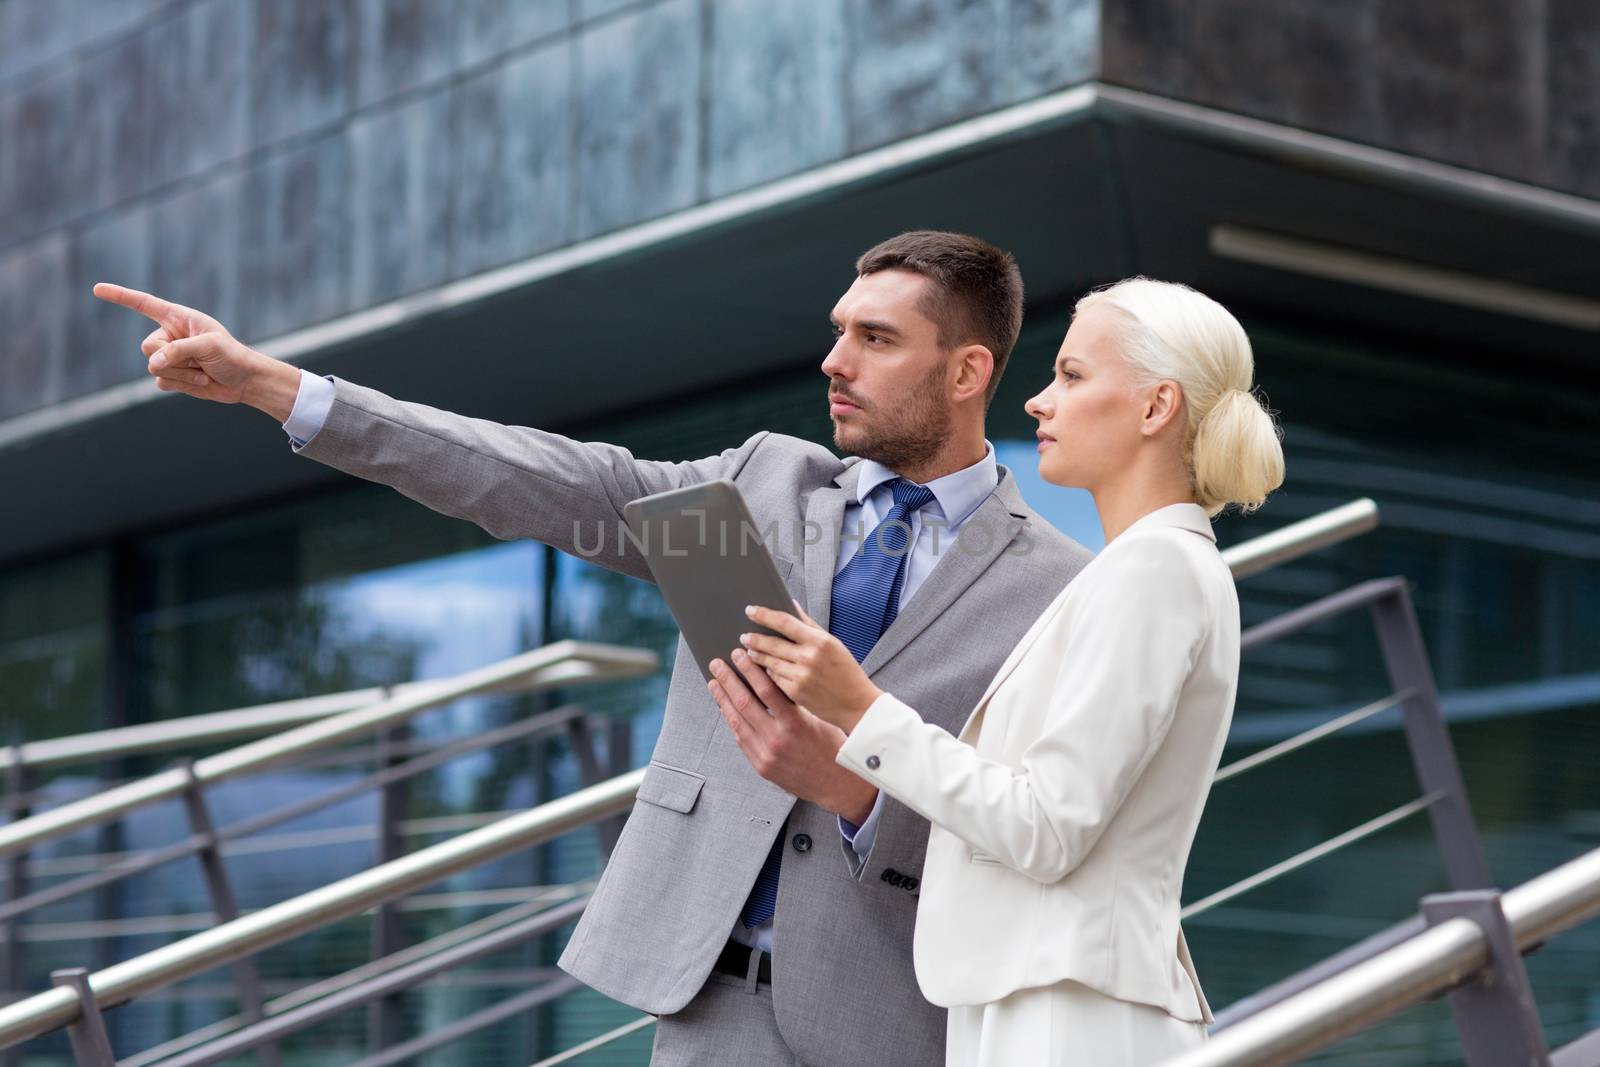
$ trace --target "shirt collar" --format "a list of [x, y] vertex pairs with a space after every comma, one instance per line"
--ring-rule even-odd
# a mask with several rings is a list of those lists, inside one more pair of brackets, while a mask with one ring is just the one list
[[[946, 523], [953, 527], [964, 521], [995, 489], [999, 481], [997, 463], [992, 443], [986, 440], [984, 457], [968, 467], [929, 481], [925, 486], [934, 493], [934, 504], [939, 508]], [[857, 503], [863, 504], [876, 489], [901, 475], [870, 459], [862, 459], [856, 490]]]
[[1140, 529], [1158, 527], [1178, 527], [1202, 535], [1215, 542], [1216, 538], [1210, 519], [1204, 508], [1193, 502], [1183, 502], [1162, 507], [1148, 513], [1137, 520], [1125, 529], [1119, 537]]

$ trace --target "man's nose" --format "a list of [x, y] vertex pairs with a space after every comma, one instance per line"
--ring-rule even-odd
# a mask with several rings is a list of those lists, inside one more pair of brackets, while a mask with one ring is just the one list
[[846, 371], [847, 361], [842, 350], [845, 342], [840, 338], [835, 344], [822, 362], [821, 371], [830, 378], [841, 376], [849, 377]]

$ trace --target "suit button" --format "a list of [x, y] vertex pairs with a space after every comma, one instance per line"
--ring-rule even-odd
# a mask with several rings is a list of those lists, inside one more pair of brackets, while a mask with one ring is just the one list
[[878, 769], [880, 765], [880, 761], [878, 755], [869, 755], [865, 762], [868, 769], [874, 770]]
[[887, 868], [879, 875], [882, 881], [892, 884], [895, 878], [899, 877], [898, 873], [891, 868]]
[[792, 840], [793, 846], [797, 852], [803, 853], [809, 851], [812, 845], [812, 841], [808, 834], [800, 833], [794, 836]]
[[918, 879], [913, 877], [909, 877], [905, 879], [904, 889], [912, 890], [916, 889], [919, 883]]

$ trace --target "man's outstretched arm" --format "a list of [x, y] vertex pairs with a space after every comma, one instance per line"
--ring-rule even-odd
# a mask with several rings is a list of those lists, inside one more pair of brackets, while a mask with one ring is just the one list
[[[298, 453], [350, 474], [391, 487], [436, 511], [473, 522], [500, 539], [531, 538], [599, 564], [649, 580], [642, 553], [624, 545], [622, 507], [638, 497], [716, 478], [735, 478], [766, 434], [714, 456], [686, 462], [641, 461], [619, 446], [578, 441], [536, 428], [504, 425], [394, 398], [341, 379], [335, 383], [316, 382], [335, 389], [335, 397], [311, 442], [295, 441]], [[286, 423], [294, 409], [302, 378], [300, 369], [243, 345], [210, 316], [149, 294], [101, 283], [94, 295], [144, 314], [158, 325], [141, 345], [159, 388], [221, 403], [246, 403]]]

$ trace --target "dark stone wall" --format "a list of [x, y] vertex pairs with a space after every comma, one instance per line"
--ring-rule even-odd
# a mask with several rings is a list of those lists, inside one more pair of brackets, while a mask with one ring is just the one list
[[1104, 0], [1101, 78], [1105, 81], [1586, 196], [1600, 197], [1600, 9], [1594, 0]]
[[253, 342], [592, 237], [1093, 78], [1589, 196], [1600, 196], [1600, 4], [1590, 0], [94, 0], [0, 0], [0, 418], [140, 379], [142, 322], [92, 301], [92, 282], [113, 279], [208, 309]]
[[207, 309], [252, 342], [649, 219], [1093, 77], [1098, 35], [1099, 0], [0, 0], [0, 419], [142, 377], [138, 343], [149, 327], [89, 296], [94, 280], [116, 280]]

